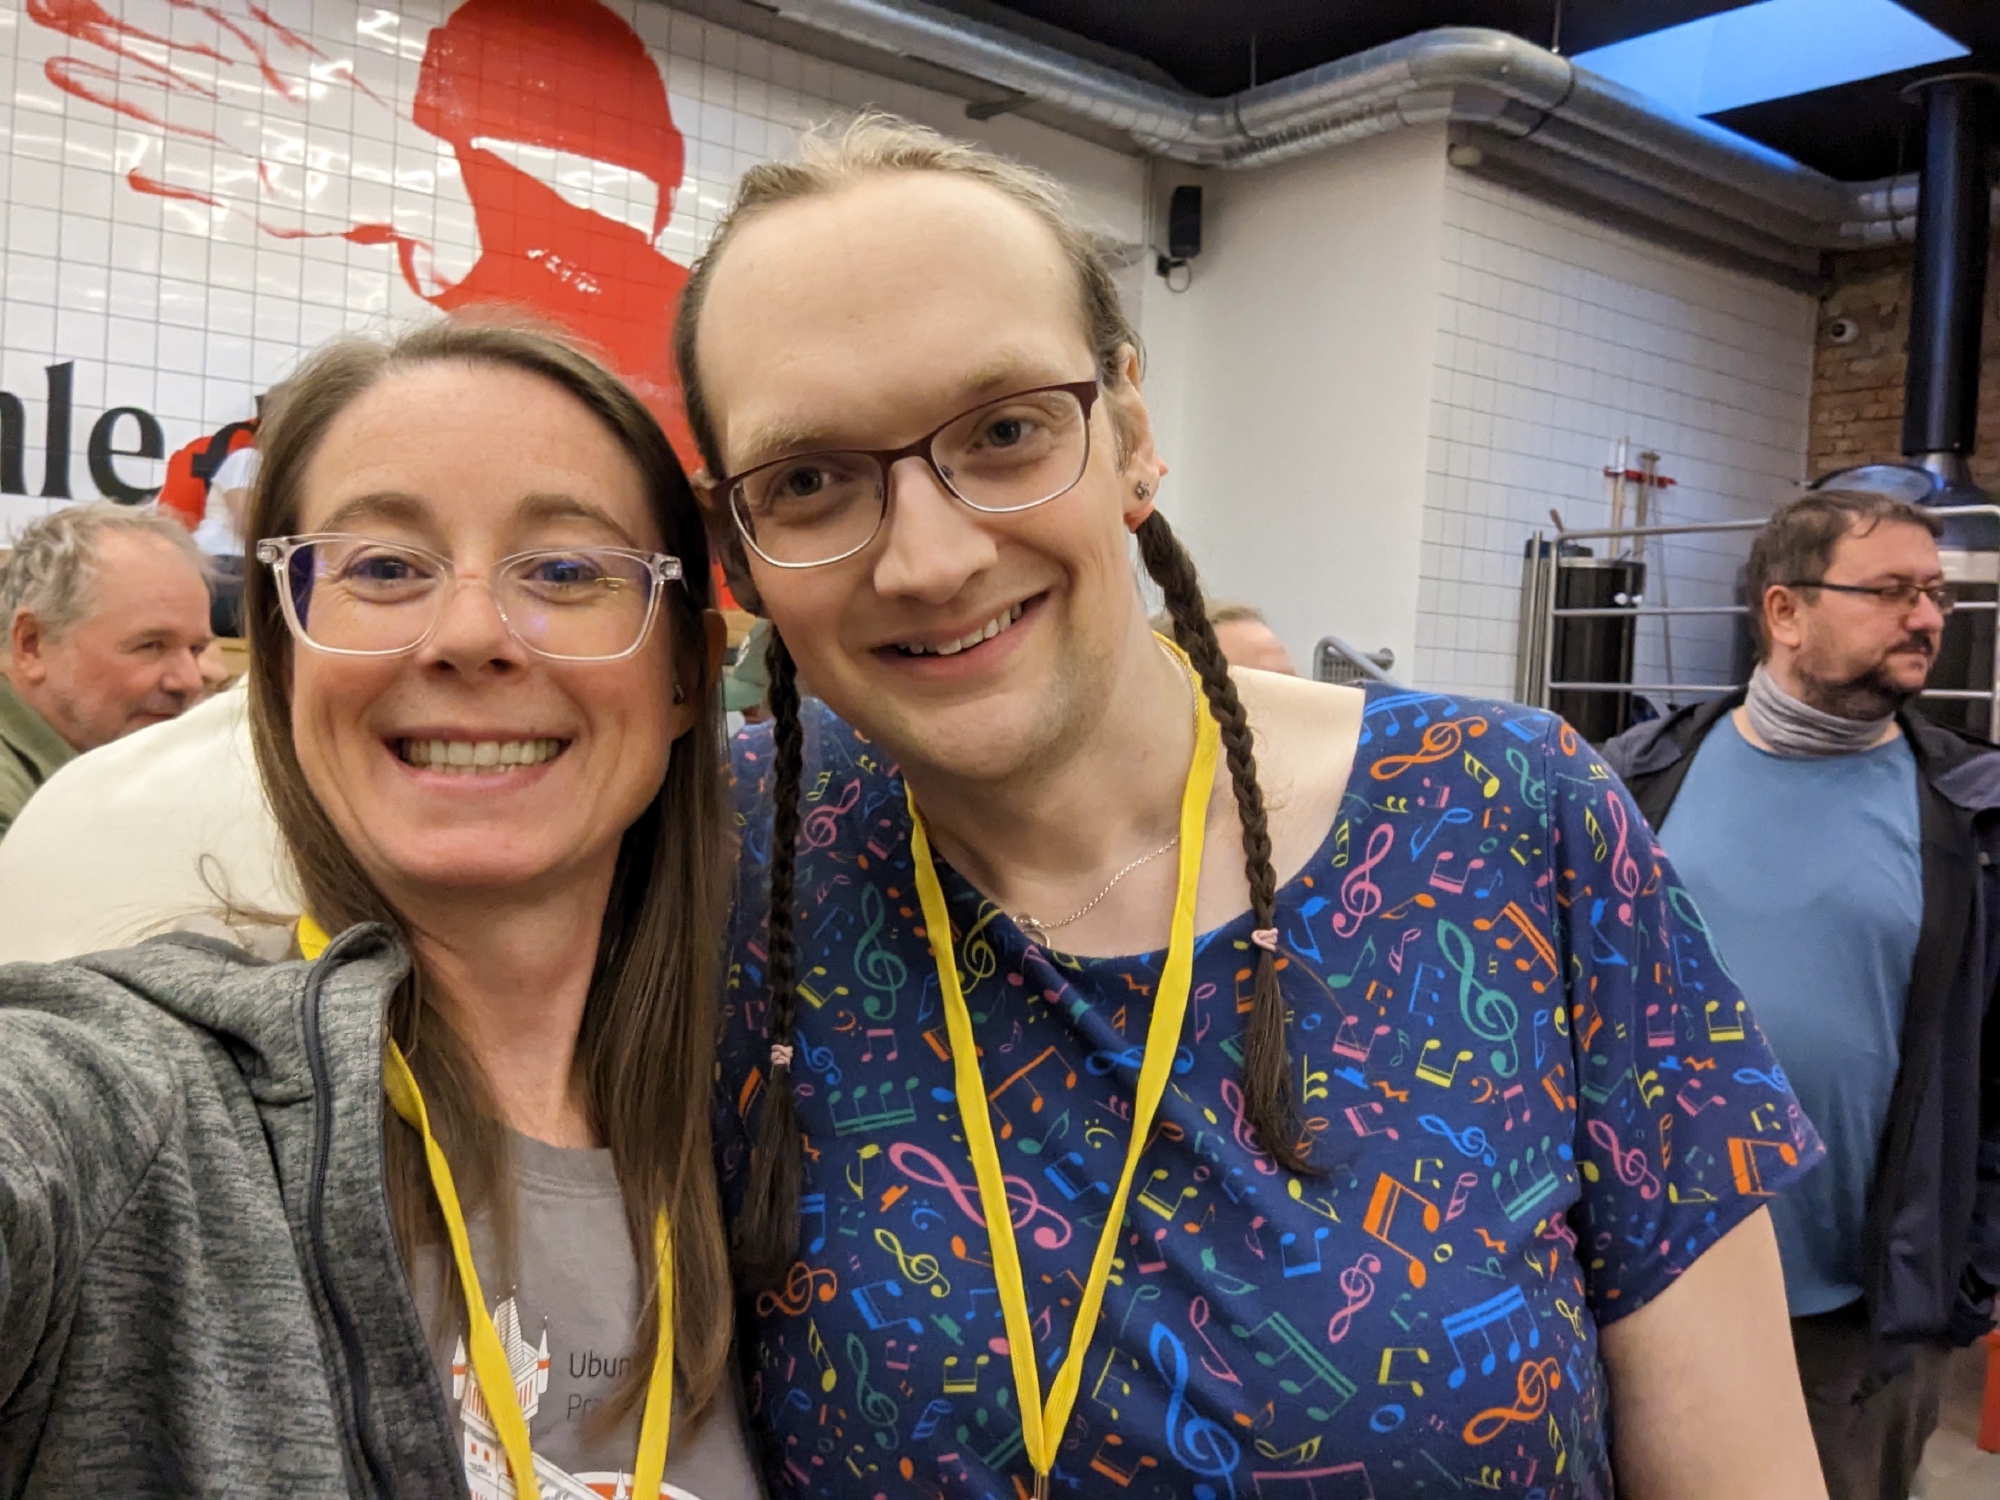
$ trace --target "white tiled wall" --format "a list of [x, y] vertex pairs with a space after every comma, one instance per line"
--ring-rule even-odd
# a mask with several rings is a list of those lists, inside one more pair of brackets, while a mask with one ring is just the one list
[[[1455, 170], [1448, 181], [1413, 681], [1444, 690], [1510, 696], [1513, 690], [1521, 567], [1525, 541], [1555, 507], [1573, 529], [1608, 525], [1610, 498], [1602, 471], [1620, 437], [1661, 454], [1661, 471], [1678, 482], [1664, 493], [1659, 525], [1762, 516], [1793, 492], [1804, 472], [1814, 303], [1808, 296], [1691, 258]], [[1747, 541], [1669, 540], [1649, 545], [1648, 603], [1661, 602], [1660, 559], [1665, 556], [1666, 596], [1674, 606], [1727, 604]], [[1678, 679], [1723, 680], [1729, 668], [1730, 624], [1715, 619], [1674, 621], [1674, 663]], [[1641, 627], [1637, 679], [1658, 681], [1665, 642], [1656, 619]]]
[[[1393, 608], [1323, 570], [1289, 582], [1259, 562], [1278, 519], [1267, 501], [1261, 513], [1230, 513], [1228, 543], [1210, 536], [1204, 561], [1218, 578], [1291, 620], [1297, 650], [1328, 628], [1371, 646], [1394, 640], [1411, 681], [1448, 689], [1505, 694], [1512, 686], [1521, 545], [1557, 505], [1572, 525], [1602, 521], [1608, 445], [1623, 435], [1663, 453], [1667, 519], [1758, 515], [1788, 492], [1803, 467], [1812, 306], [1806, 297], [1710, 266], [1443, 167], [1441, 132], [1412, 132], [1298, 169], [1215, 183], [1213, 250], [1194, 297], [1160, 293], [1142, 265], [1142, 331], [1153, 337], [1162, 451], [1183, 460], [1176, 505], [1289, 494], [1299, 476], [1275, 475], [1267, 485], [1241, 483], [1247, 443], [1230, 401], [1342, 401], [1339, 374], [1306, 360], [1289, 386], [1273, 362], [1285, 340], [1327, 311], [1339, 271], [1377, 305], [1386, 276], [1418, 289], [1407, 318], [1380, 332], [1365, 375], [1379, 404], [1383, 341], [1415, 353], [1406, 420], [1336, 437], [1335, 452], [1301, 452], [1298, 475], [1351, 474], [1369, 444], [1409, 449], [1409, 483], [1364, 486], [1377, 500], [1414, 510], [1421, 475], [1421, 562], [1411, 513]], [[25, 496], [0, 496], [0, 533], [48, 508], [43, 497], [44, 369], [72, 363], [74, 414], [69, 479], [76, 495], [90, 493], [83, 445], [111, 407], [137, 406], [160, 419], [167, 451], [249, 411], [253, 395], [342, 329], [424, 313], [427, 293], [464, 275], [482, 253], [471, 201], [452, 146], [420, 129], [411, 116], [431, 30], [453, 0], [101, 0], [103, 20], [67, 35], [32, 17], [25, 0], [0, 0], [0, 386], [25, 404]], [[802, 123], [877, 104], [1050, 168], [1076, 191], [1084, 210], [1112, 239], [1136, 248], [1145, 239], [1146, 164], [1008, 116], [976, 126], [959, 101], [761, 43], [646, 0], [602, 0], [614, 28], [630, 28], [656, 65], [687, 156], [684, 176], [654, 250], [684, 266], [707, 241], [736, 176], [788, 147]], [[1228, 260], [1284, 215], [1309, 221], [1316, 194], [1359, 244], [1314, 229], [1285, 282], [1273, 332], [1236, 364], [1204, 356], [1174, 320], [1205, 296], [1216, 327], [1252, 326], [1257, 277], [1231, 279]], [[650, 231], [657, 187], [637, 171], [518, 146], [510, 160], [579, 208]], [[1685, 543], [1666, 548], [1674, 603], [1721, 602], [1734, 563]], [[1726, 629], [1684, 625], [1675, 633], [1677, 667], [1726, 668]], [[1411, 265], [1390, 272], [1368, 238], [1416, 213], [1425, 221]], [[570, 16], [599, 0], [515, 1], [524, 17]], [[381, 232], [423, 242], [413, 287]], [[273, 87], [243, 40], [259, 38], [292, 88]], [[129, 483], [156, 484], [160, 461], [117, 460]], [[1346, 348], [1336, 329], [1313, 341], [1317, 360]], [[1661, 655], [1658, 628], [1642, 637], [1642, 673]], [[134, 173], [179, 196], [136, 191]], [[1417, 436], [1428, 427], [1428, 460], [1419, 468]], [[376, 243], [341, 236], [375, 226]], [[93, 7], [41, 7], [88, 18]]]
[[[167, 451], [249, 412], [253, 395], [284, 374], [303, 353], [339, 331], [428, 311], [399, 268], [395, 245], [340, 238], [358, 225], [377, 224], [427, 242], [421, 285], [457, 279], [479, 255], [478, 233], [453, 149], [415, 125], [411, 110], [429, 32], [455, 8], [450, 0], [216, 0], [198, 7], [169, 0], [98, 0], [106, 22], [67, 36], [34, 19], [25, 0], [0, 0], [0, 387], [25, 402], [27, 496], [0, 496], [0, 532], [42, 512], [45, 366], [73, 361], [72, 494], [91, 494], [82, 448], [93, 423], [110, 407], [138, 406], [160, 419]], [[685, 141], [685, 175], [656, 251], [685, 266], [707, 240], [737, 177], [750, 163], [784, 153], [803, 124], [872, 104], [984, 141], [1062, 176], [1096, 225], [1129, 246], [1143, 240], [1143, 162], [1015, 118], [973, 125], [957, 100], [773, 47], [645, 0], [606, 0], [602, 8], [642, 38], [663, 78], [673, 118]], [[650, 231], [655, 184], [631, 170], [528, 148], [515, 161], [577, 205]], [[158, 485], [162, 462], [124, 457], [116, 466], [127, 483]], [[219, 202], [136, 191], [131, 172]], [[249, 42], [265, 47], [295, 98], [263, 76]], [[558, 1], [522, 2], [520, 15], [558, 15]], [[52, 82], [50, 62], [82, 88], [68, 93]], [[98, 5], [45, 8], [84, 16]]]

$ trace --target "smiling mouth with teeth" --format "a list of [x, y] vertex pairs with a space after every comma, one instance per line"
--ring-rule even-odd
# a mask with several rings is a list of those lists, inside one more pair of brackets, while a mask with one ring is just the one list
[[548, 738], [520, 740], [468, 740], [403, 739], [393, 743], [398, 757], [415, 768], [460, 775], [500, 775], [552, 761], [567, 748], [567, 740]]
[[940, 646], [931, 646], [915, 643], [898, 643], [896, 649], [906, 656], [953, 656], [991, 639], [1010, 627], [1020, 619], [1026, 608], [1025, 601], [1016, 604], [987, 622], [983, 627], [959, 639]]

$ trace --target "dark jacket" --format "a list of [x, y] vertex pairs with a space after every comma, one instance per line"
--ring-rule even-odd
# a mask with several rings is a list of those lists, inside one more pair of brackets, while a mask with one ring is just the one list
[[[1912, 714], [1898, 715], [1918, 767], [1923, 913], [1900, 1041], [1900, 1069], [1893, 1089], [1871, 1190], [1863, 1268], [1864, 1296], [1876, 1338], [1884, 1344], [1967, 1343], [1991, 1327], [1994, 1287], [2000, 1284], [2000, 1008], [1993, 1005], [2000, 962], [2000, 749]], [[1708, 731], [1745, 699], [1743, 691], [1629, 730], [1604, 749], [1655, 830], [1663, 824]]]
[[462, 1497], [468, 1492], [457, 1440], [391, 1228], [382, 1171], [382, 1014], [407, 965], [382, 928], [355, 928], [314, 963], [263, 964], [222, 943], [182, 936], [62, 964], [0, 966], [0, 1496]]

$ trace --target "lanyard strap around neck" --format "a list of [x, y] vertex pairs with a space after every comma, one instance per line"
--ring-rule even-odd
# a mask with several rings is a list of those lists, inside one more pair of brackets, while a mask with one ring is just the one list
[[[448, 1161], [431, 1128], [422, 1094], [404, 1053], [393, 1039], [387, 1044], [383, 1083], [392, 1109], [422, 1137], [432, 1184], [466, 1300], [470, 1360], [481, 1394], [508, 1460], [519, 1500], [539, 1500], [539, 1488], [527, 1427], [512, 1371], [485, 1300], [471, 1252], [465, 1220]], [[673, 1239], [664, 1208], [657, 1215], [654, 1234], [659, 1308], [656, 1353], [641, 1424], [632, 1495], [650, 1500], [660, 1494], [670, 1433], [674, 1352]], [[310, 916], [299, 920], [297, 935], [302, 956], [315, 961], [329, 945], [329, 937]]]
[[[1134, 1099], [1131, 1139], [1084, 1286], [1067, 1353], [1044, 1402], [1025, 1287], [971, 1019], [959, 979], [948, 911], [914, 795], [906, 788], [912, 821], [911, 846], [920, 901], [937, 968], [953, 1056], [959, 1109], [979, 1191], [1007, 1335], [1027, 1456], [1037, 1477], [1036, 1494], [1043, 1494], [1078, 1395], [1088, 1349], [1098, 1321], [1133, 1180], [1178, 1048], [1191, 983], [1195, 940], [1194, 916], [1208, 806], [1219, 756], [1219, 727], [1197, 692], [1195, 748], [1181, 803], [1178, 883], [1166, 960], [1161, 972]], [[1168, 644], [1184, 667], [1186, 656]]]

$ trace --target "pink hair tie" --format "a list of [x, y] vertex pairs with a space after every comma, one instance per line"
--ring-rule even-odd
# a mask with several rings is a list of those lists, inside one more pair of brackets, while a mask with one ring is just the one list
[[789, 1069], [793, 1058], [794, 1050], [791, 1045], [783, 1044], [774, 1044], [770, 1050], [770, 1060], [771, 1066], [774, 1071], [780, 1068]]
[[1279, 934], [1276, 927], [1252, 930], [1250, 940], [1254, 945], [1274, 954], [1277, 952]]

